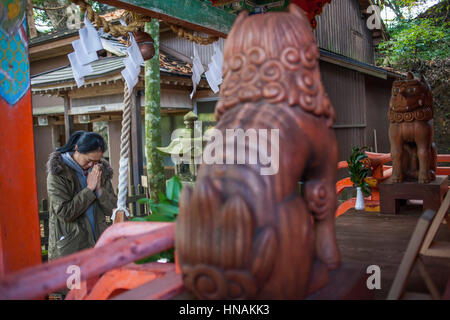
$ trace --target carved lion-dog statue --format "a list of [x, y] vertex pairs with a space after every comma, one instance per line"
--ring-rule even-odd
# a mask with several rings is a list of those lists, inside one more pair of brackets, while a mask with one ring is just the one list
[[416, 79], [410, 71], [406, 80], [397, 80], [393, 84], [388, 116], [390, 122], [389, 131], [389, 135], [393, 167], [392, 182], [399, 183], [407, 179], [411, 179], [418, 180], [419, 183], [428, 183], [434, 180], [437, 164], [437, 155], [436, 148], [433, 142], [433, 104], [432, 93], [430, 88], [424, 77]]
[[[339, 267], [340, 255], [335, 233], [335, 213], [337, 202], [335, 187], [337, 172], [337, 141], [332, 127], [336, 115], [322, 84], [319, 67], [319, 51], [308, 20], [301, 9], [291, 3], [289, 11], [248, 16], [244, 11], [239, 15], [230, 32], [225, 46], [223, 71], [224, 77], [216, 110], [217, 130], [224, 132], [230, 129], [279, 129], [279, 145], [268, 142], [268, 148], [274, 147], [279, 153], [279, 171], [274, 175], [260, 175], [261, 164], [201, 164], [194, 189], [184, 186], [180, 199], [180, 211], [176, 224], [175, 247], [185, 287], [200, 299], [302, 299], [327, 284], [329, 271]], [[254, 148], [246, 138], [242, 140], [246, 151]], [[303, 181], [302, 192], [299, 192], [299, 181]], [[225, 143], [236, 143], [236, 139]]]

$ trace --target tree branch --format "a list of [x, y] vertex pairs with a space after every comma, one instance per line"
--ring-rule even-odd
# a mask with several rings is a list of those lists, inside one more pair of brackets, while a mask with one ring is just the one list
[[31, 0], [27, 0], [26, 12], [28, 29], [29, 33], [29, 38], [32, 39], [36, 37], [37, 37], [38, 34], [35, 25], [35, 21], [33, 12], [32, 7]]
[[392, 10], [398, 18], [403, 19], [404, 17], [398, 4], [393, 1], [385, 0], [386, 1], [382, 1], [384, 5]]
[[45, 10], [59, 10], [67, 8], [70, 5], [65, 5], [57, 7], [40, 7], [33, 5], [34, 10], [35, 9], [47, 11]]
[[57, 28], [61, 23], [64, 19], [66, 17], [64, 16], [56, 23], [57, 24], [53, 26], [54, 29], [58, 29]]

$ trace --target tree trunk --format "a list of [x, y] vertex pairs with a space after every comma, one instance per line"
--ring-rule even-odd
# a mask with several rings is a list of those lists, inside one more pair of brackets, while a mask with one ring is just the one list
[[67, 5], [62, 9], [52, 10], [50, 9], [45, 11], [50, 21], [54, 31], [62, 30], [66, 30], [67, 28], [66, 22], [68, 18], [66, 13], [66, 9], [70, 4], [70, 2], [63, 0], [47, 0], [42, 2], [41, 6], [44, 8], [57, 8]]
[[31, 39], [32, 39], [38, 36], [37, 31], [35, 25], [32, 0], [27, 0], [26, 12], [26, 16], [28, 28], [28, 38]]
[[398, 4], [391, 0], [386, 0], [388, 1], [384, 1], [384, 4], [392, 10], [399, 19], [403, 19], [404, 17], [402, 12], [401, 9]]
[[165, 179], [164, 168], [162, 162], [162, 156], [156, 148], [161, 146], [161, 129], [160, 125], [161, 121], [160, 106], [160, 77], [159, 54], [159, 21], [155, 19], [150, 20], [152, 21], [145, 24], [145, 31], [151, 35], [154, 41], [155, 54], [153, 58], [145, 62], [145, 145], [147, 164], [147, 169], [148, 185], [151, 199], [155, 201], [158, 199], [158, 191], [164, 192], [165, 188]]

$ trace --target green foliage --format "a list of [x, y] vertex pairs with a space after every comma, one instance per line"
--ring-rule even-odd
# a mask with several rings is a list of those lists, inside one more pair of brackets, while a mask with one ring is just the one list
[[132, 220], [135, 221], [175, 221], [175, 220], [179, 212], [178, 204], [179, 206], [179, 198], [181, 191], [182, 186], [180, 180], [178, 176], [173, 176], [167, 183], [166, 193], [158, 192], [158, 202], [153, 201], [152, 199], [146, 198], [139, 199], [138, 203], [142, 204], [146, 204], [150, 207], [151, 214], [145, 217], [137, 217]]
[[354, 185], [354, 187], [360, 187], [362, 192], [365, 196], [369, 196], [371, 193], [370, 187], [366, 181], [365, 183], [365, 178], [368, 177], [370, 170], [367, 166], [364, 165], [364, 159], [368, 158], [364, 151], [368, 149], [366, 146], [361, 148], [357, 147], [352, 147], [352, 153], [350, 157], [347, 161], [351, 181]]
[[383, 5], [390, 8], [396, 13], [396, 17], [389, 25], [387, 32], [389, 39], [380, 43], [378, 47], [378, 53], [377, 64], [390, 67], [404, 71], [410, 71], [411, 67], [419, 61], [434, 61], [438, 59], [444, 59], [448, 57], [450, 52], [450, 36], [448, 15], [450, 8], [450, 3], [448, 0], [440, 2], [430, 8], [426, 5], [426, 1], [420, 0], [411, 0], [387, 1], [381, 0], [379, 4]]
[[380, 43], [378, 47], [381, 56], [378, 60], [378, 64], [386, 66], [391, 66], [406, 70], [409, 66], [411, 62], [417, 59], [428, 60], [433, 60], [437, 58], [444, 58], [449, 56], [450, 52], [450, 33], [448, 23], [438, 23], [433, 19], [417, 19], [413, 20], [403, 20], [399, 21], [392, 27], [388, 31], [392, 39]]
[[[133, 221], [174, 222], [179, 213], [179, 198], [181, 193], [182, 185], [178, 176], [174, 176], [168, 181], [165, 194], [161, 192], [158, 193], [158, 202], [153, 201], [152, 199], [144, 198], [138, 200], [138, 203], [145, 203], [150, 207], [151, 214], [145, 217], [137, 217], [130, 219]], [[136, 263], [140, 264], [150, 262], [154, 262], [164, 258], [171, 262], [174, 262], [174, 249], [171, 249], [138, 261]]]
[[134, 263], [139, 264], [143, 264], [152, 262], [156, 262], [162, 259], [164, 259], [168, 261], [169, 262], [174, 262], [174, 248], [167, 250], [149, 257], [139, 260]]
[[51, 31], [52, 26], [51, 21], [48, 15], [46, 10], [37, 9], [37, 7], [41, 8], [45, 8], [48, 3], [47, 2], [49, 1], [45, 0], [32, 0], [31, 2], [33, 6], [36, 6], [33, 8], [33, 12], [35, 23], [36, 25], [42, 27], [47, 27], [51, 28], [51, 29], [46, 31], [46, 32]]
[[[389, 41], [381, 42], [378, 48], [377, 64], [393, 68], [399, 71], [413, 71], [417, 76], [424, 75], [432, 89], [434, 114], [434, 137], [439, 153], [448, 153], [450, 149], [450, 112], [449, 96], [450, 88], [449, 78], [450, 52], [450, 30], [448, 25], [450, 20], [450, 0], [443, 0], [431, 7], [427, 5], [420, 7], [413, 4], [407, 7], [409, 13], [406, 18], [402, 15], [397, 17], [389, 26], [388, 30]], [[405, 4], [400, 1], [390, 0], [391, 4]], [[405, 16], [408, 11], [401, 7]]]
[[102, 3], [96, 1], [90, 0], [86, 1], [91, 5], [94, 11], [99, 14], [104, 14], [108, 10], [108, 6]]

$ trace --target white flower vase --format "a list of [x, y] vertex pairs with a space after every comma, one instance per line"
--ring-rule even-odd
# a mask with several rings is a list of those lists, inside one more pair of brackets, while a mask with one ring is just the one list
[[355, 208], [357, 210], [364, 210], [365, 208], [365, 206], [363, 194], [360, 187], [357, 187], [357, 195], [356, 199]]

